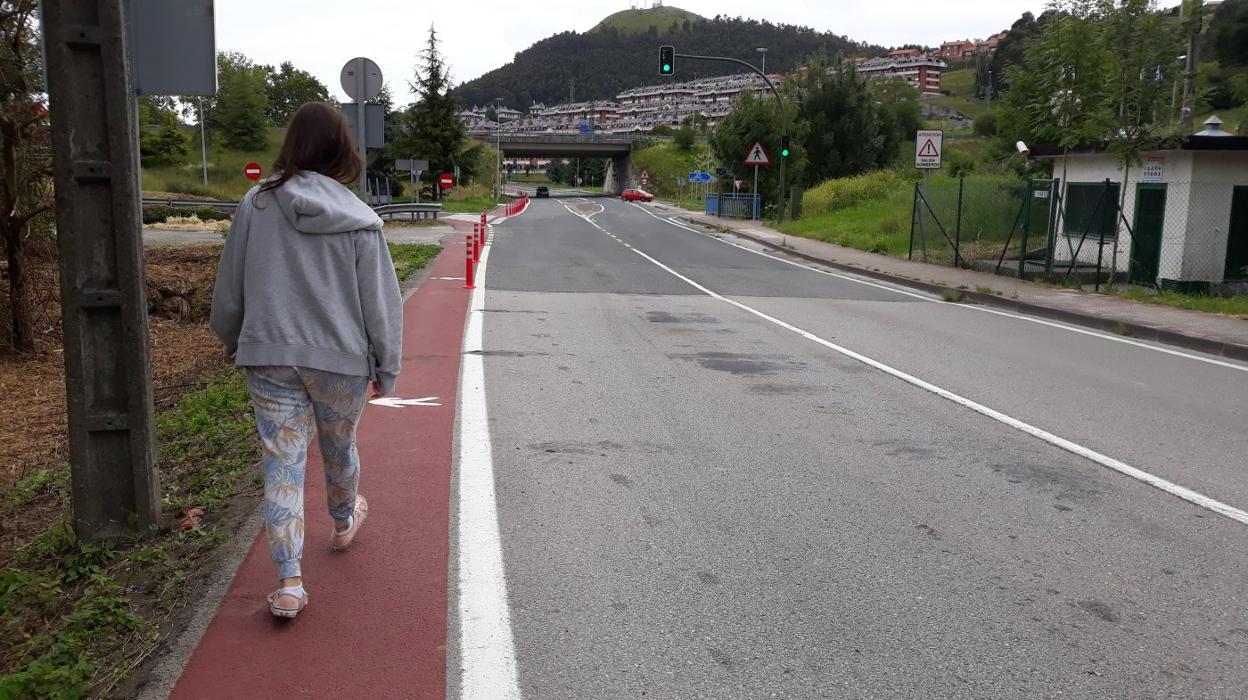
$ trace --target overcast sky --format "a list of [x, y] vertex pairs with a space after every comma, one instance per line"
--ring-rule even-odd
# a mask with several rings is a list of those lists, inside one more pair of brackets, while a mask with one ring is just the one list
[[[514, 55], [543, 38], [566, 30], [585, 32], [610, 13], [630, 7], [628, 0], [597, 2], [563, 0], [215, 0], [218, 49], [241, 51], [260, 63], [277, 64], [287, 59], [321, 79], [339, 99], [346, 100], [338, 82], [341, 67], [348, 59], [362, 55], [377, 61], [399, 104], [411, 101], [406, 88], [431, 22], [437, 28], [456, 83], [467, 81], [511, 61]], [[1046, 0], [956, 0], [944, 3], [931, 0], [767, 0], [682, 0], [667, 3], [709, 17], [719, 14], [809, 26], [864, 41], [887, 46], [915, 43], [938, 46], [943, 40], [981, 38], [1008, 27], [1025, 11], [1042, 12]]]

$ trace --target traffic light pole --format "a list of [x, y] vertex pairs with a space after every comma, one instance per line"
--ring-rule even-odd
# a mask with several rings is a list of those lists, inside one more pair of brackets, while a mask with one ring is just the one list
[[[693, 60], [727, 62], [734, 63], [748, 68], [764, 80], [775, 97], [780, 110], [780, 114], [782, 135], [787, 135], [788, 131], [787, 121], [788, 116], [783, 97], [777, 87], [762, 70], [750, 63], [736, 58], [717, 56], [708, 56], [676, 53], [674, 57]], [[778, 224], [784, 221], [787, 208], [785, 166], [786, 157], [781, 156], [780, 161], [780, 194], [778, 206]]]

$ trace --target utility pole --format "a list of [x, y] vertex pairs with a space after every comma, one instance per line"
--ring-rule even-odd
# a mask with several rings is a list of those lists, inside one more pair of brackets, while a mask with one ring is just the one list
[[1189, 132], [1194, 130], [1195, 89], [1199, 65], [1199, 38], [1203, 29], [1204, 9], [1204, 0], [1186, 0], [1182, 6], [1183, 20], [1182, 25], [1188, 36], [1188, 46], [1186, 58], [1186, 73], [1183, 91], [1183, 98], [1180, 116], [1180, 129]]
[[42, 3], [48, 91], [51, 105], [53, 155], [64, 340], [73, 516], [76, 535], [84, 541], [100, 540], [155, 523], [159, 513], [158, 475], [154, 467], [152, 387], [141, 230], [136, 107], [129, 56], [127, 0], [60, 0]]
[[206, 189], [208, 185], [208, 172], [206, 154], [206, 125], [204, 119], [203, 97], [199, 97], [199, 117], [201, 136], [201, 157], [203, 176], [203, 183]]

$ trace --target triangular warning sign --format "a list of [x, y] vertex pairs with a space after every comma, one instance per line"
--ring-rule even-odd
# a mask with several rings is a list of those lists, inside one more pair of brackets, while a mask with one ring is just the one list
[[919, 157], [927, 157], [936, 158], [940, 157], [940, 151], [936, 146], [933, 139], [929, 138], [919, 151], [918, 154]]
[[770, 165], [770, 160], [766, 152], [761, 143], [756, 143], [751, 149], [744, 161], [745, 165], [759, 165], [763, 166]]

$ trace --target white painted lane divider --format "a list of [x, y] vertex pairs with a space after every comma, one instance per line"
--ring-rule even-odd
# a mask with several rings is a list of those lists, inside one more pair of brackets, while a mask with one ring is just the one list
[[1135, 347], [1238, 371], [1248, 372], [1248, 365], [1218, 359], [1118, 336], [980, 305], [948, 302], [933, 296], [815, 267], [779, 257], [763, 251], [759, 251], [722, 238], [708, 235], [703, 232], [680, 223], [673, 217], [664, 218], [656, 215], [643, 206], [635, 203], [630, 203], [657, 220], [748, 252], [782, 263], [846, 281], [887, 291], [931, 303], [943, 304], [966, 310], [992, 314]]
[[1205, 509], [1248, 526], [1248, 512], [1167, 480], [1015, 418], [825, 339], [747, 305], [724, 296], [698, 283], [634, 247], [634, 252], [694, 288], [710, 297], [726, 303], [818, 344], [894, 377], [1057, 447], [1163, 491]]
[[393, 397], [387, 397], [371, 400], [370, 404], [392, 408], [419, 407], [440, 407], [444, 405], [440, 403], [434, 403], [439, 397], [433, 396], [416, 399], [404, 399]]
[[459, 621], [460, 699], [465, 700], [520, 700], [519, 686], [499, 528], [484, 373], [483, 328], [485, 313], [485, 281], [492, 236], [481, 253], [476, 287], [472, 294], [463, 343], [458, 424], [458, 493], [457, 526], [458, 566], [455, 592]]

